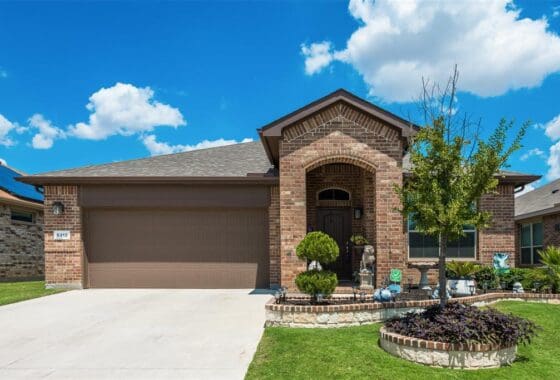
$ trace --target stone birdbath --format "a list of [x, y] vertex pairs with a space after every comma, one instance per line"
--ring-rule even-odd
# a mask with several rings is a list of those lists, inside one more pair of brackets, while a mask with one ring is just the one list
[[420, 280], [418, 285], [419, 289], [423, 289], [427, 287], [429, 287], [428, 278], [428, 270], [437, 268], [437, 262], [430, 262], [428, 261], [424, 262], [420, 261], [418, 262], [409, 262], [408, 265], [411, 268], [418, 269], [420, 272]]

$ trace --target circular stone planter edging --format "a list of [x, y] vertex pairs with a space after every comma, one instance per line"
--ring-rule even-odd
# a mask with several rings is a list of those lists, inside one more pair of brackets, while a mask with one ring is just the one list
[[397, 357], [417, 363], [437, 367], [443, 367], [457, 369], [472, 369], [495, 368], [510, 364], [515, 360], [517, 351], [517, 346], [503, 347], [487, 344], [456, 344], [431, 341], [410, 337], [387, 331], [384, 326], [380, 330], [380, 346], [387, 352]]

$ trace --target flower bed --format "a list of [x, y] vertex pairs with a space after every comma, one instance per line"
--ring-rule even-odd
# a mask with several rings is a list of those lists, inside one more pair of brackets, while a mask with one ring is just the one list
[[[277, 304], [273, 298], [265, 306], [267, 326], [302, 327], [324, 327], [328, 328], [360, 325], [380, 322], [414, 311], [422, 311], [440, 301], [434, 300], [390, 302], [384, 303], [375, 302], [353, 303], [329, 305], [303, 305], [289, 304], [290, 298], [287, 303]], [[550, 303], [560, 303], [560, 294], [552, 294], [524, 293], [517, 294], [511, 293], [488, 293], [467, 297], [453, 299], [449, 302], [456, 302], [478, 306], [484, 306], [502, 300], [513, 300]]]

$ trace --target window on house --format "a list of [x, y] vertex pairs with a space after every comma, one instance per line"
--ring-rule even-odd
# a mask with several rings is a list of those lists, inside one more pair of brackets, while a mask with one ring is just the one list
[[521, 251], [521, 264], [540, 264], [540, 257], [538, 252], [543, 248], [543, 226], [542, 222], [537, 222], [533, 223], [529, 223], [521, 225], [521, 237], [520, 241]]
[[[409, 216], [408, 221], [409, 255], [409, 258], [437, 258], [439, 255], [439, 243], [437, 237], [426, 235], [421, 232], [417, 231], [415, 222]], [[474, 259], [476, 256], [476, 229], [472, 226], [464, 226], [463, 230], [466, 235], [459, 239], [448, 243], [447, 252], [447, 257], [454, 259]]]
[[13, 221], [24, 222], [33, 223], [34, 221], [34, 213], [32, 212], [25, 211], [12, 209], [11, 212], [11, 220]]
[[340, 189], [330, 188], [319, 192], [318, 196], [318, 200], [350, 200], [350, 194], [346, 191]]

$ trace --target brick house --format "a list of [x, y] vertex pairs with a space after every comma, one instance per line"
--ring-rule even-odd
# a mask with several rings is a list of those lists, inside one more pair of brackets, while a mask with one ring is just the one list
[[538, 252], [541, 249], [548, 246], [560, 246], [560, 178], [534, 190], [528, 192], [515, 198], [515, 219], [518, 229], [517, 244], [517, 255], [518, 261], [517, 265], [522, 266], [530, 266], [540, 264]]
[[[307, 266], [295, 256], [295, 247], [309, 230], [327, 231], [339, 244], [342, 255], [330, 267], [343, 280], [350, 280], [357, 261], [346, 247], [351, 234], [363, 234], [375, 248], [377, 285], [394, 268], [401, 268], [407, 276], [419, 277], [416, 269], [408, 269], [411, 262], [437, 259], [437, 248], [431, 240], [414, 231], [397, 211], [399, 200], [392, 187], [406, 179], [408, 139], [418, 128], [405, 120], [343, 90], [338, 90], [259, 129], [260, 141], [215, 148], [28, 176], [24, 182], [45, 185], [45, 242], [47, 283], [52, 286], [89, 287], [138, 287], [247, 288], [285, 285], [293, 289], [294, 277]], [[494, 212], [494, 223], [490, 228], [480, 231], [466, 231], [466, 237], [449, 249], [452, 258], [490, 263], [494, 251], [515, 253], [514, 190], [539, 177], [513, 172], [501, 172], [498, 192], [481, 200], [480, 207]], [[50, 211], [55, 206], [65, 209], [56, 215]]]
[[14, 179], [22, 176], [23, 174], [5, 165], [0, 164], [0, 281], [42, 279], [44, 275], [43, 230], [43, 195], [36, 187], [18, 182]]

